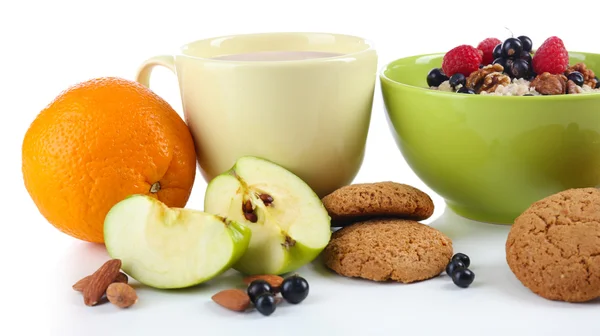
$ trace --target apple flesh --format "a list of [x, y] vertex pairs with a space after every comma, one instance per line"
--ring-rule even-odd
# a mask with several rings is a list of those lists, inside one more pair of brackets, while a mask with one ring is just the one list
[[314, 260], [327, 245], [331, 237], [330, 218], [319, 197], [304, 181], [288, 170], [267, 160], [249, 156], [245, 156], [237, 160], [231, 169], [210, 181], [205, 194], [205, 211], [242, 223], [251, 229], [252, 233], [249, 246], [244, 255], [232, 267], [243, 274], [281, 274], [293, 271]]
[[133, 195], [118, 203], [107, 214], [104, 225], [105, 244], [110, 257], [121, 260], [123, 270], [133, 278], [148, 286], [165, 289], [190, 287], [214, 278], [230, 268], [245, 252], [249, 244], [251, 230], [235, 221], [203, 212], [189, 209], [170, 208], [156, 199], [142, 195]]

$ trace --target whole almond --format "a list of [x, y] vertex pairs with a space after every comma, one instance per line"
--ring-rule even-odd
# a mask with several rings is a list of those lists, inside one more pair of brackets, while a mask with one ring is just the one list
[[88, 306], [95, 306], [105, 293], [109, 285], [114, 282], [119, 274], [122, 263], [119, 259], [111, 259], [102, 265], [97, 271], [92, 274], [87, 286], [83, 290], [84, 303]]
[[[91, 275], [83, 278], [74, 284], [72, 287], [75, 291], [83, 292], [84, 288], [88, 285], [91, 278]], [[125, 283], [127, 284], [128, 283], [128, 279], [127, 275], [121, 272], [120, 272], [116, 278], [113, 282]]]
[[138, 301], [138, 297], [134, 288], [129, 285], [125, 283], [114, 282], [109, 285], [106, 291], [106, 295], [108, 300], [113, 304], [121, 308], [126, 308], [131, 306]]
[[277, 275], [250, 275], [252, 276], [248, 276], [244, 277], [243, 281], [247, 286], [251, 283], [256, 280], [263, 280], [270, 284], [271, 286], [274, 290], [278, 291], [282, 284], [284, 280], [283, 278]]
[[212, 300], [223, 307], [233, 311], [237, 311], [240, 312], [244, 311], [250, 307], [251, 299], [245, 291], [238, 289], [228, 289], [220, 292], [212, 296]]

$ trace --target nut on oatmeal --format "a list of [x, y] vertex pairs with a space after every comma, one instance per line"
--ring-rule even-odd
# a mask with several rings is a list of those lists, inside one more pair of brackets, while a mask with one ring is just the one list
[[568, 80], [567, 85], [567, 93], [570, 94], [575, 94], [582, 93], [583, 91], [583, 89], [577, 85], [574, 81], [570, 80]]
[[483, 92], [481, 91], [489, 92], [494, 92], [500, 85], [504, 86], [508, 86], [511, 82], [510, 77], [506, 75], [499, 72], [494, 72], [485, 76], [483, 83], [477, 92]]
[[495, 73], [502, 74], [504, 69], [502, 65], [498, 64], [494, 64], [492, 65], [488, 65], [470, 74], [466, 80], [466, 87], [475, 91], [478, 93], [481, 92], [481, 88], [484, 84], [486, 77], [490, 74]]
[[544, 72], [531, 81], [530, 86], [531, 88], [535, 88], [537, 92], [543, 95], [557, 95], [566, 93], [567, 85], [567, 77], [561, 74], [554, 75], [547, 72]]
[[595, 78], [596, 76], [593, 70], [589, 69], [584, 63], [578, 63], [574, 65], [569, 67], [568, 67], [564, 74], [566, 76], [576, 71], [581, 73], [582, 74], [584, 79], [584, 83], [592, 88], [595, 88], [596, 84], [596, 80]]

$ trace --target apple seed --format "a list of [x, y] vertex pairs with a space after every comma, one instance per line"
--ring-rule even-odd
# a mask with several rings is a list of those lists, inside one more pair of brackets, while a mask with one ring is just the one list
[[243, 205], [242, 209], [245, 214], [253, 213], [254, 208], [253, 210], [252, 204], [250, 200], [246, 200], [243, 204]]
[[249, 221], [253, 223], [256, 223], [258, 220], [257, 215], [251, 212], [252, 213], [244, 213], [245, 218]]
[[269, 206], [274, 200], [270, 195], [266, 194], [260, 194], [259, 198], [262, 200], [265, 205], [265, 206]]

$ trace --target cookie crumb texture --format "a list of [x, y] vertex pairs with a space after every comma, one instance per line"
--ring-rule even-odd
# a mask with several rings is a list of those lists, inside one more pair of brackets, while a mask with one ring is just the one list
[[452, 240], [439, 231], [426, 225], [414, 221], [397, 219], [371, 219], [341, 229], [333, 233], [332, 239], [323, 252], [323, 259], [326, 266], [342, 276], [363, 278], [375, 281], [386, 281], [390, 280], [407, 283], [430, 279], [440, 274], [449, 262], [453, 254]]
[[538, 295], [550, 300], [573, 302], [585, 302], [600, 297], [600, 190], [593, 188], [567, 190], [545, 198], [535, 203], [514, 221], [506, 242], [506, 257], [509, 267], [522, 284]]
[[386, 182], [355, 184], [343, 187], [326, 196], [322, 200], [325, 207], [328, 211], [331, 218], [332, 226], [344, 226], [354, 221], [358, 221], [381, 216], [390, 216], [418, 220], [423, 220], [428, 218], [433, 214], [434, 206], [432, 199], [423, 191], [408, 185], [387, 181]]

